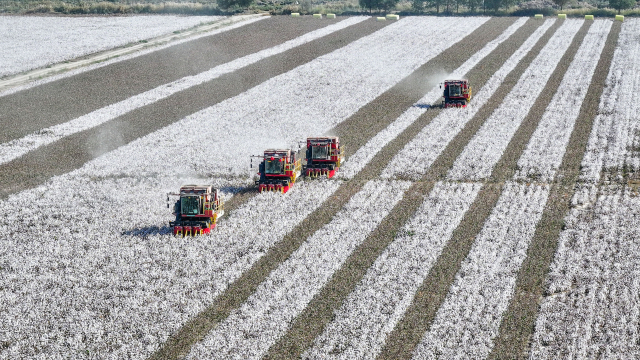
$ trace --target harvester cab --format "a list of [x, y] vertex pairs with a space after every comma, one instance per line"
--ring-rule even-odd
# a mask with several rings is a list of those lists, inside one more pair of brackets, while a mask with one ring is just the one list
[[341, 147], [338, 137], [310, 137], [312, 138], [307, 138], [306, 163], [305, 175], [309, 177], [327, 176], [328, 179], [335, 175], [335, 171], [338, 170], [345, 158], [344, 155], [344, 147]]
[[224, 215], [224, 204], [218, 189], [216, 189], [211, 185], [186, 185], [181, 187], [179, 194], [173, 193], [168, 194], [167, 200], [170, 200], [169, 196], [177, 196], [178, 200], [174, 204], [174, 209], [175, 221], [170, 222], [169, 226], [173, 228], [173, 234], [179, 236], [193, 236], [211, 233], [211, 229], [215, 228], [218, 218]]
[[260, 192], [265, 191], [275, 191], [285, 193], [289, 190], [290, 186], [294, 184], [301, 173], [301, 160], [296, 158], [296, 151], [289, 149], [269, 149], [264, 151], [258, 172], [259, 178], [256, 183]]
[[460, 80], [445, 80], [444, 85], [443, 98], [444, 96], [443, 105], [444, 108], [453, 107], [466, 107], [469, 102], [470, 102], [472, 94], [472, 90], [468, 80], [464, 79]]

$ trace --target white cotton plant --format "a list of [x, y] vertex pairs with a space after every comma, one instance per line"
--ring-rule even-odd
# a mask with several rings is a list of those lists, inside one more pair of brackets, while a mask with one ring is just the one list
[[[635, 190], [627, 186], [601, 186], [597, 201], [587, 206], [574, 208], [565, 218], [566, 228], [561, 232], [557, 249], [547, 280], [547, 290], [541, 304], [532, 339], [530, 359], [585, 358], [640, 358], [640, 352], [640, 254], [640, 227], [636, 219], [640, 216], [640, 198]], [[585, 196], [576, 194], [580, 199]]]
[[[356, 175], [384, 146], [394, 139], [408, 127], [416, 121], [420, 116], [426, 112], [429, 106], [441, 98], [441, 90], [437, 86], [424, 96], [398, 118], [359, 149], [341, 166], [341, 170], [338, 174], [339, 178], [349, 179]], [[524, 17], [517, 20], [495, 39], [486, 44], [482, 49], [477, 52], [450, 75], [450, 77], [455, 77], [464, 75], [481, 61], [485, 57], [520, 28], [527, 21]], [[443, 74], [440, 80], [444, 80], [445, 75]]]
[[55, 125], [48, 128], [39, 130], [24, 137], [0, 144], [0, 164], [8, 162], [40, 147], [54, 142], [78, 132], [87, 130], [100, 125], [139, 108], [150, 105], [177, 93], [253, 64], [268, 57], [273, 56], [363, 21], [368, 17], [352, 17], [337, 23], [308, 33], [270, 48], [248, 55], [214, 67], [208, 70], [192, 76], [187, 76], [96, 110], [64, 123]]
[[640, 20], [635, 19], [623, 23], [600, 102], [598, 113], [593, 125], [584, 157], [581, 166], [581, 180], [596, 183], [600, 180], [602, 171], [608, 172], [613, 176], [613, 180], [617, 179], [626, 171], [637, 171], [640, 167], [640, 106], [635, 96], [640, 90], [640, 39], [636, 36], [640, 30]]
[[[199, 172], [221, 176], [236, 176], [246, 174], [248, 156], [261, 153], [264, 149], [295, 146], [309, 136], [316, 136], [324, 134], [423, 64], [485, 22], [487, 18], [459, 18], [418, 17], [404, 19], [363, 38], [283, 74], [276, 76], [241, 94], [198, 112], [140, 139], [125, 149], [114, 151], [125, 158], [134, 160], [135, 167], [119, 163], [117, 172], [140, 175], [170, 171], [177, 174], [192, 172], [196, 166]], [[114, 171], [112, 162], [106, 156], [101, 163], [107, 173]], [[441, 37], [430, 36], [450, 24], [457, 25]], [[153, 155], [139, 150], [148, 147], [156, 149]], [[199, 132], [187, 131], [183, 129], [207, 129]], [[138, 168], [141, 163], [146, 164], [144, 169]], [[398, 37], [408, 41], [397, 42]]]
[[312, 347], [302, 357], [306, 359], [375, 359], [384, 345], [386, 337], [393, 329], [411, 303], [415, 294], [481, 188], [481, 183], [439, 183], [435, 185], [432, 191], [409, 222], [403, 226], [397, 238], [385, 249], [353, 291], [334, 314], [334, 320], [326, 326], [322, 334], [316, 338]]
[[190, 28], [205, 23], [223, 19], [219, 16], [170, 16], [138, 16], [116, 17], [52, 17], [30, 16], [0, 16], [0, 31], [3, 35], [0, 39], [0, 72], [0, 77], [6, 76], [56, 63], [135, 42]]
[[570, 45], [575, 35], [582, 25], [584, 20], [576, 20], [570, 19], [565, 21], [563, 25], [559, 27], [517, 82], [509, 94], [503, 99], [501, 104], [490, 116], [465, 148], [454, 164], [447, 177], [452, 180], [461, 180], [466, 179], [479, 180], [488, 178], [494, 166], [499, 160], [511, 139], [537, 99], [560, 60]]
[[560, 165], [572, 132], [591, 82], [611, 27], [613, 22], [606, 20], [598, 20], [592, 24], [574, 58], [566, 72], [558, 89], [545, 111], [523, 154], [518, 161], [518, 178], [524, 180], [528, 179], [538, 181], [547, 182], [551, 181]]
[[98, 178], [79, 171], [58, 177], [43, 186], [11, 196], [0, 204], [0, 274], [0, 340], [7, 344], [0, 354], [0, 359], [31, 358], [146, 358], [192, 317], [215, 301], [216, 297], [307, 216], [324, 202], [340, 185], [339, 181], [321, 180], [297, 183], [287, 194], [261, 193], [223, 217], [209, 236], [174, 238], [167, 223], [174, 218], [166, 205], [166, 191], [176, 191], [181, 184], [210, 182], [225, 190], [238, 185], [234, 180], [162, 177], [137, 178], [121, 177]]
[[414, 359], [433, 358], [439, 356], [446, 358], [486, 358], [493, 347], [493, 340], [497, 335], [504, 312], [507, 308], [512, 297], [520, 267], [526, 256], [528, 246], [534, 234], [549, 194], [549, 185], [529, 185], [509, 182], [505, 186], [500, 198], [476, 239], [469, 254], [463, 262], [445, 300], [439, 309], [431, 326], [414, 352]]
[[265, 355], [268, 350], [286, 331], [295, 317], [300, 314], [311, 300], [342, 265], [350, 255], [383, 220], [401, 198], [410, 185], [410, 182], [373, 180], [368, 182], [334, 217], [330, 222], [317, 231], [310, 237], [258, 287], [242, 306], [234, 311], [208, 334], [204, 340], [193, 347], [188, 359], [258, 359]]
[[[387, 179], [400, 176], [417, 179], [421, 177], [451, 141], [467, 123], [491, 97], [502, 83], [507, 75], [514, 69], [521, 60], [533, 47], [556, 20], [547, 20], [536, 29], [529, 37], [492, 76], [477, 93], [468, 107], [463, 109], [451, 108], [443, 111], [421, 130], [421, 132], [400, 151], [383, 171], [382, 176]], [[458, 73], [465, 73], [459, 69]]]

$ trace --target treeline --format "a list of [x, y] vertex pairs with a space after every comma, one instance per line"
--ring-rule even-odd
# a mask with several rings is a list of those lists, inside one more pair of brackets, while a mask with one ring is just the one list
[[556, 8], [532, 9], [520, 6], [524, 0], [358, 0], [358, 5], [349, 0], [190, 0], [175, 0], [169, 3], [159, 0], [0, 0], [0, 13], [50, 13], [73, 14], [175, 14], [202, 15], [224, 15], [243, 12], [268, 12], [275, 15], [296, 12], [304, 14], [333, 12], [331, 13], [350, 15], [362, 13], [385, 12], [398, 12], [402, 14], [475, 14], [529, 16], [535, 13], [554, 16], [559, 10], [569, 16], [581, 16], [591, 14], [601, 17], [608, 17], [622, 12], [628, 16], [640, 16], [640, 9], [628, 10], [634, 8], [637, 4], [635, 0], [594, 0], [597, 7], [565, 10], [572, 0], [552, 0]]

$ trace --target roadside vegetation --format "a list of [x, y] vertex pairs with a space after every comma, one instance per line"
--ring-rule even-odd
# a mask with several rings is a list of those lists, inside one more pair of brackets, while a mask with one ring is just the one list
[[268, 12], [274, 15], [287, 15], [293, 12], [304, 14], [323, 13], [333, 13], [341, 15], [371, 14], [375, 13], [392, 12], [402, 15], [474, 15], [483, 14], [497, 16], [531, 16], [535, 14], [542, 14], [546, 16], [554, 16], [558, 13], [565, 13], [569, 17], [582, 17], [588, 14], [598, 17], [613, 17], [617, 14], [628, 16], [640, 16], [640, 3], [633, 0], [589, 0], [585, 1], [571, 0], [390, 0], [177, 0], [170, 2], [155, 0], [21, 0], [0, 0], [0, 14], [61, 14], [76, 15], [99, 14], [164, 14], [213, 15]]

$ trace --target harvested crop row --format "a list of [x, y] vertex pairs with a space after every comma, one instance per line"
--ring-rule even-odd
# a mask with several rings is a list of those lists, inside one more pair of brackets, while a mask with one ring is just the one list
[[448, 109], [442, 112], [435, 118], [410, 142], [397, 154], [389, 165], [384, 171], [382, 176], [387, 178], [400, 176], [407, 177], [417, 180], [426, 173], [429, 168], [450, 142], [460, 131], [476, 114], [483, 105], [489, 100], [506, 77], [534, 46], [553, 23], [553, 20], [547, 20], [542, 26], [538, 27], [522, 46], [502, 65], [480, 89], [473, 99], [473, 105], [465, 109]]
[[511, 298], [517, 274], [549, 194], [549, 185], [527, 185], [510, 182], [505, 187], [498, 202], [475, 241], [470, 253], [462, 264], [460, 269], [446, 299], [438, 311], [433, 323], [414, 353], [414, 358], [420, 359], [433, 357], [437, 355], [447, 358], [486, 358], [493, 346], [493, 338], [497, 335], [502, 314], [507, 307]]
[[[200, 111], [137, 141], [127, 156], [136, 166], [118, 166], [117, 171], [127, 174], [165, 172], [170, 171], [177, 174], [195, 171], [220, 176], [247, 174], [247, 162], [239, 161], [268, 148], [289, 148], [313, 134], [323, 134], [350, 116], [417, 68], [467, 34], [463, 26], [438, 39], [427, 36], [451, 21], [455, 24], [468, 23], [475, 28], [487, 20], [478, 18], [452, 20], [426, 17], [401, 20], [357, 41], [267, 81], [237, 96]], [[210, 141], [212, 134], [208, 132], [183, 132], [185, 128], [215, 128], [215, 141]], [[136, 150], [147, 146], [158, 149], [152, 156]], [[397, 42], [397, 38], [409, 38], [417, 39], [412, 46]], [[138, 165], [143, 163], [146, 168], [140, 169]], [[372, 64], [369, 59], [377, 59]]]
[[453, 180], [478, 180], [488, 178], [493, 168], [501, 157], [513, 136], [531, 109], [560, 60], [568, 48], [575, 35], [582, 26], [583, 20], [566, 20], [528, 69], [522, 76], [514, 88], [504, 99], [501, 105], [484, 124], [457, 160], [447, 176]]
[[638, 266], [640, 262], [640, 230], [637, 219], [640, 215], [640, 199], [635, 190], [625, 186], [602, 186], [599, 191], [593, 186], [588, 185], [578, 189], [573, 199], [573, 208], [565, 219], [566, 229], [561, 233], [556, 254], [547, 281], [548, 289], [541, 305], [532, 342], [531, 359], [584, 358], [640, 358], [640, 347], [638, 342], [640, 338], [640, 272]]
[[351, 294], [346, 298], [341, 307], [335, 314], [335, 320], [326, 326], [323, 333], [314, 341], [314, 346], [302, 357], [317, 359], [333, 359], [373, 358], [380, 352], [386, 337], [403, 314], [433, 263], [468, 209], [480, 189], [480, 184], [468, 183], [438, 183], [408, 224], [403, 226], [399, 235], [378, 258]]
[[[435, 260], [457, 224], [455, 220], [448, 221], [449, 218], [460, 221], [479, 190], [479, 184], [470, 187], [462, 185], [445, 185], [445, 190], [452, 186], [454, 190], [443, 192], [439, 185], [434, 188], [426, 202], [411, 223], [400, 231], [404, 232], [414, 232], [416, 224], [428, 222], [429, 216], [438, 218], [432, 223], [455, 224], [452, 228], [441, 229], [437, 227], [432, 235], [427, 228], [408, 238], [414, 242], [408, 245], [407, 238], [402, 236], [391, 243], [368, 271], [363, 279], [345, 301], [336, 314], [336, 320], [327, 325], [323, 334], [316, 339], [314, 347], [307, 356], [317, 358], [332, 356], [343, 357], [355, 356], [372, 357], [380, 351], [386, 336], [408, 307], [415, 292], [424, 279], [430, 267], [429, 263]], [[532, 47], [548, 29], [552, 21], [537, 30], [511, 57], [484, 86], [498, 87], [490, 81], [497, 78], [503, 79]], [[432, 208], [425, 214], [427, 202], [431, 206], [441, 203], [458, 205], [454, 210], [431, 213]], [[389, 165], [402, 161], [401, 151]], [[398, 121], [406, 117], [412, 108], [401, 116]], [[474, 106], [481, 106], [484, 102], [474, 102]], [[457, 202], [468, 202], [465, 207]], [[388, 251], [393, 254], [391, 260]], [[394, 265], [396, 260], [402, 263]], [[379, 270], [384, 267], [385, 273]], [[442, 113], [432, 121], [441, 117]]]
[[[124, 59], [68, 77], [10, 94], [2, 97], [2, 109], [0, 109], [0, 142], [6, 142], [20, 138], [41, 129], [66, 122], [101, 108], [187, 76], [195, 75], [216, 66], [277, 45], [306, 33], [330, 25], [338, 20], [329, 20], [321, 22], [312, 22], [280, 17], [271, 17], [259, 21], [241, 23], [220, 29], [213, 34], [170, 46], [155, 48], [138, 56]], [[248, 32], [255, 36], [245, 36]]]
[[[348, 179], [352, 178], [387, 144], [395, 138], [427, 111], [427, 109], [441, 97], [441, 92], [439, 88], [435, 88], [424, 96], [398, 118], [356, 151], [342, 167], [338, 177]], [[458, 68], [452, 74], [465, 74], [474, 67], [500, 44], [506, 40], [526, 22], [527, 18], [520, 18], [510, 26], [498, 37], [490, 42]]]
[[[289, 331], [270, 349], [266, 358], [288, 358], [301, 356], [304, 350], [313, 345], [314, 338], [322, 333], [323, 327], [331, 321], [334, 309], [338, 309], [341, 303], [356, 286], [367, 270], [393, 239], [394, 235], [424, 200], [421, 194], [422, 184], [414, 184], [405, 197], [348, 259], [321, 291], [295, 320]], [[367, 110], [358, 112], [350, 121], [357, 119], [368, 122], [370, 117], [378, 119], [376, 126], [381, 131], [392, 122], [396, 118], [391, 118], [389, 114], [401, 117], [404, 108], [396, 104], [404, 104], [408, 108], [432, 88], [423, 83], [417, 87], [424, 90], [409, 102], [402, 98], [406, 95], [406, 84], [419, 84], [423, 78], [429, 79], [429, 67], [424, 67], [401, 82], [399, 87], [378, 98], [375, 102], [386, 100], [377, 106], [367, 105]], [[350, 197], [352, 193], [358, 190], [366, 179], [376, 178], [393, 157], [425, 124], [433, 118], [434, 112], [428, 112], [380, 150], [376, 158], [342, 188], [336, 192], [336, 200]], [[439, 56], [432, 66], [440, 64], [446, 68], [463, 65], [465, 58], [460, 56], [460, 50], [465, 48], [470, 58], [475, 54], [468, 49], [482, 52], [482, 47], [505, 31], [513, 22], [504, 19], [493, 19], [482, 28]], [[496, 69], [541, 23], [527, 22], [512, 38], [501, 44], [474, 68]], [[361, 132], [346, 137], [364, 145], [367, 141], [359, 142], [362, 137]], [[325, 222], [328, 216], [326, 212], [324, 218], [312, 216], [313, 221]], [[384, 104], [390, 101], [395, 106], [384, 108]], [[478, 76], [478, 84], [486, 80], [484, 76]], [[387, 111], [379, 116], [379, 108]], [[349, 127], [340, 128], [341, 132]]]
[[232, 312], [228, 318], [220, 324], [200, 343], [192, 348], [189, 359], [213, 358], [218, 359], [257, 359], [262, 357], [273, 343], [286, 331], [291, 321], [309, 302], [353, 251], [382, 220], [402, 197], [410, 183], [398, 181], [370, 181], [358, 192], [332, 220], [308, 239], [279, 267], [260, 285], [252, 296], [238, 309]]
[[366, 17], [352, 17], [343, 21], [308, 33], [270, 48], [239, 58], [227, 63], [219, 65], [196, 75], [185, 77], [139, 94], [89, 113], [73, 120], [47, 128], [39, 130], [22, 138], [0, 144], [0, 164], [8, 162], [42, 146], [59, 140], [72, 134], [92, 128], [139, 108], [149, 105], [174, 94], [240, 69], [263, 59], [280, 53], [358, 23], [367, 19]]
[[[618, 180], [628, 172], [632, 171], [637, 172], [640, 168], [640, 105], [637, 100], [637, 95], [640, 91], [640, 40], [637, 35], [640, 31], [640, 20], [634, 19], [623, 24], [615, 51], [606, 85], [600, 104], [600, 110], [591, 133], [587, 149], [582, 164], [581, 180], [592, 182], [603, 180]], [[601, 179], [601, 171], [608, 172], [607, 176]]]
[[604, 20], [594, 22], [585, 38], [583, 44], [576, 55], [552, 101], [547, 108], [535, 132], [524, 153], [518, 162], [518, 171], [517, 178], [545, 182], [549, 182], [553, 180], [563, 157], [583, 101], [585, 97], [610, 30], [612, 22]]
[[24, 16], [1, 16], [0, 27], [3, 35], [0, 39], [0, 46], [3, 50], [0, 54], [0, 78], [5, 76], [40, 67], [134, 42], [189, 28], [200, 24], [222, 19], [218, 16], [189, 17], [179, 16], [140, 16], [118, 17], [46, 17]]

